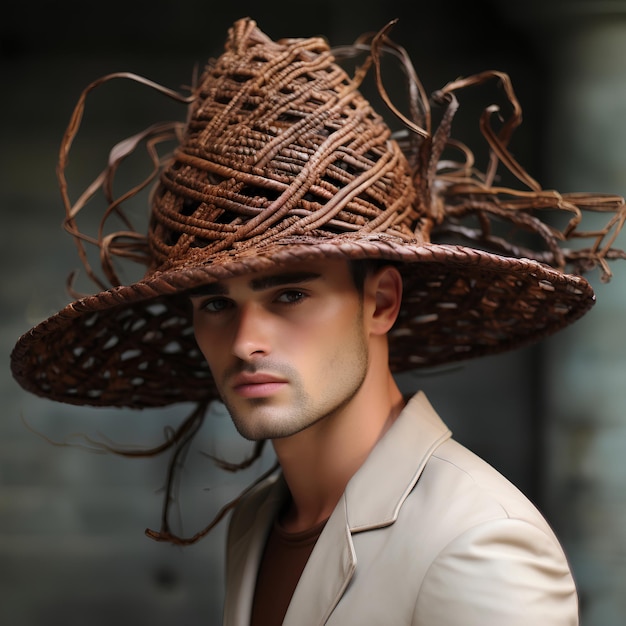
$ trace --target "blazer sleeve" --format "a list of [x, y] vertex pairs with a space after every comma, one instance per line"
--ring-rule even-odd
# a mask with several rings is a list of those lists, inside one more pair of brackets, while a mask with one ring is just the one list
[[558, 542], [553, 535], [530, 523], [519, 519], [504, 518], [483, 523], [464, 532], [445, 547], [434, 560], [428, 570], [418, 594], [413, 621], [413, 626], [524, 626], [534, 624], [545, 626], [575, 626], [579, 624], [577, 594], [566, 558]]

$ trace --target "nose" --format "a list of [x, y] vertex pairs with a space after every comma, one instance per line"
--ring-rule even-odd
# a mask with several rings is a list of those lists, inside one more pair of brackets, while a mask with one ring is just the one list
[[249, 361], [259, 357], [268, 355], [270, 352], [270, 321], [268, 318], [268, 314], [261, 306], [256, 303], [248, 303], [240, 308], [232, 349], [235, 356], [244, 361]]

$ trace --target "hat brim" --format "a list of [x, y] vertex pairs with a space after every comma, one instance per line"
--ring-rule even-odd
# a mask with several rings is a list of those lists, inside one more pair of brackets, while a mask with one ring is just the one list
[[397, 372], [433, 366], [511, 350], [553, 334], [582, 316], [595, 302], [593, 290], [584, 278], [564, 273], [529, 259], [510, 258], [463, 246], [430, 244], [408, 244], [378, 235], [368, 239], [339, 238], [326, 242], [274, 243], [255, 253], [226, 254], [207, 263], [160, 272], [133, 284], [104, 291], [73, 302], [23, 335], [17, 342], [10, 359], [14, 377], [28, 392], [68, 404], [141, 408], [164, 406], [175, 403], [217, 399], [219, 394], [205, 359], [196, 344], [192, 326], [191, 309], [186, 292], [201, 285], [255, 272], [262, 272], [296, 262], [329, 259], [382, 259], [397, 263], [404, 280], [403, 304], [398, 320], [389, 334], [391, 370]]

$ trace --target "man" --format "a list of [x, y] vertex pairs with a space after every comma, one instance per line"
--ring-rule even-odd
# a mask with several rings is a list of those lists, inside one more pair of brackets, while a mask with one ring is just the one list
[[[107, 171], [75, 204], [70, 201], [63, 169], [85, 105], [82, 97], [64, 139], [59, 170], [68, 226], [94, 280], [82, 244], [95, 241], [110, 288], [72, 303], [19, 339], [11, 357], [14, 376], [28, 390], [53, 399], [78, 404], [148, 407], [192, 400], [199, 405], [173, 440], [185, 446], [212, 400], [222, 399], [244, 438], [272, 443], [280, 468], [247, 490], [235, 505], [228, 532], [224, 625], [307, 624], [522, 625], [570, 625], [578, 623], [575, 585], [559, 542], [537, 509], [500, 474], [455, 441], [422, 393], [404, 399], [393, 373], [508, 350], [553, 333], [579, 318], [593, 305], [593, 290], [582, 276], [564, 271], [566, 264], [579, 272], [599, 265], [608, 278], [607, 259], [626, 256], [603, 242], [626, 212], [622, 199], [611, 196], [564, 195], [542, 189], [512, 158], [505, 146], [520, 115], [507, 77], [493, 72], [448, 84], [432, 98], [443, 110], [440, 127], [432, 129], [430, 106], [403, 51], [382, 32], [336, 52], [344, 57], [365, 53], [366, 59], [351, 80], [320, 38], [271, 40], [248, 18], [232, 26], [223, 56], [211, 61], [190, 99], [191, 109], [185, 127], [157, 126], [113, 149]], [[151, 196], [151, 222], [147, 238], [129, 228], [111, 234], [105, 227], [110, 215], [124, 216], [121, 203], [110, 195], [112, 176], [141, 138], [152, 148], [173, 133], [180, 140], [171, 157], [158, 164], [159, 181]], [[492, 161], [484, 174], [477, 173], [470, 150], [449, 138], [457, 89], [495, 77], [503, 82], [514, 113], [497, 132], [483, 121]], [[413, 82], [410, 120], [388, 101], [381, 76], [381, 56], [387, 52], [400, 59]], [[618, 214], [587, 249], [563, 250], [558, 242], [574, 235], [585, 206]], [[410, 131], [396, 139], [357, 89], [373, 64], [382, 96]], [[91, 240], [77, 230], [75, 218], [101, 186], [109, 203], [97, 238]], [[146, 262], [146, 277], [127, 286], [115, 271], [115, 257]], [[528, 189], [502, 189], [493, 185], [498, 162], [509, 168]], [[562, 210], [573, 217], [561, 233], [538, 219], [542, 209]], [[506, 220], [520, 239], [496, 237], [493, 218]], [[170, 532], [167, 522], [155, 538], [185, 543]], [[442, 156], [448, 147], [458, 148], [462, 162]]]
[[[395, 267], [387, 266], [366, 276], [361, 292], [355, 287], [346, 261], [324, 261], [294, 265], [278, 273], [256, 274], [211, 285], [206, 294], [193, 297], [195, 334], [239, 432], [250, 439], [271, 439], [282, 471], [281, 479], [273, 477], [246, 498], [235, 512], [229, 538], [226, 624], [528, 624], [572, 624], [576, 622], [576, 594], [566, 561], [548, 525], [519, 492], [488, 466], [455, 443], [422, 394], [414, 397], [407, 407], [389, 369], [386, 335], [395, 321], [401, 302], [401, 278]], [[313, 547], [311, 529], [319, 538], [303, 578], [299, 576]], [[296, 582], [299, 586], [283, 623]]]

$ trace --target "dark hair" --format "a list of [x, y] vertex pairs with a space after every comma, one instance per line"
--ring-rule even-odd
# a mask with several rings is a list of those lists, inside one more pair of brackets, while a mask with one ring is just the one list
[[362, 294], [365, 280], [367, 276], [374, 273], [383, 266], [391, 264], [389, 261], [381, 259], [358, 259], [349, 261], [349, 269], [355, 286], [358, 292]]

